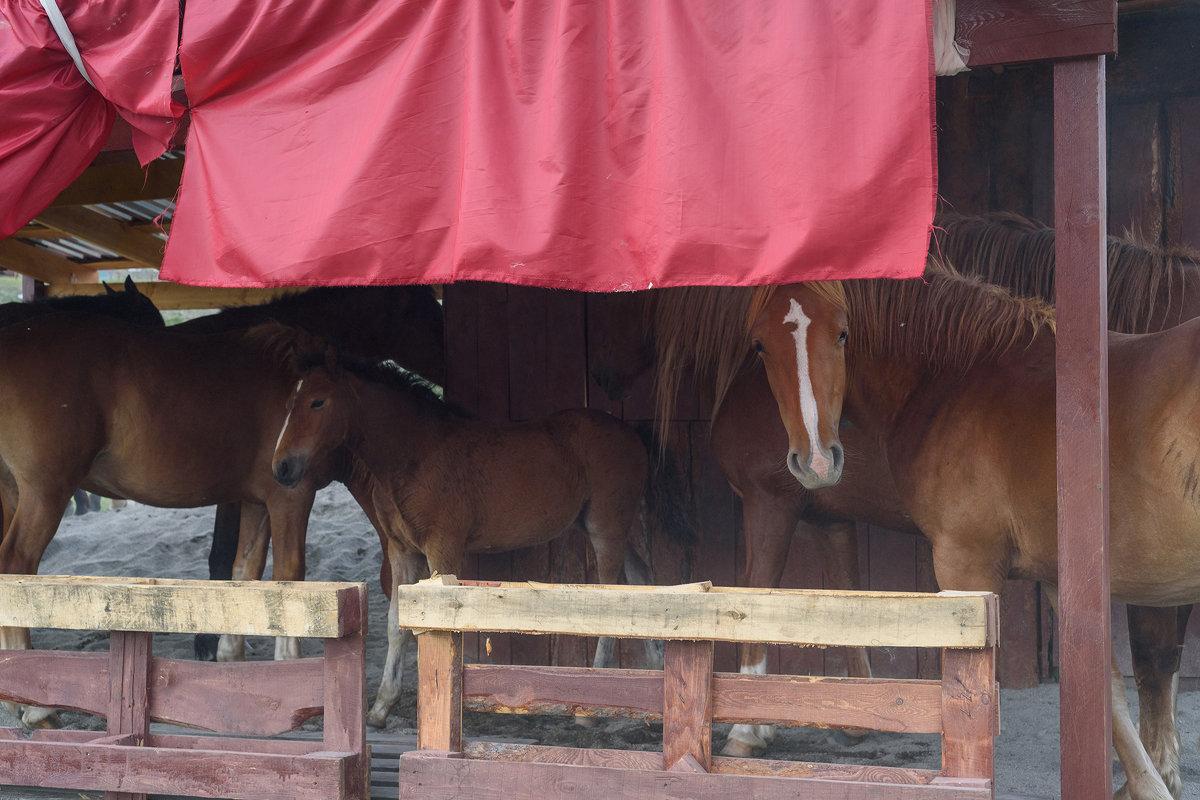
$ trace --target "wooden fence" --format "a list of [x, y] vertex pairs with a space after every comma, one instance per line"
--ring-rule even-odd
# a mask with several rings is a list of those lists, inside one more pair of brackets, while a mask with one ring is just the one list
[[[507, 797], [683, 798], [725, 800], [731, 797], [782, 798], [980, 798], [992, 798], [994, 737], [998, 732], [998, 689], [995, 672], [998, 609], [996, 596], [985, 593], [918, 594], [715, 588], [705, 584], [671, 587], [560, 586], [526, 583], [458, 581], [451, 576], [439, 576], [399, 590], [399, 625], [416, 630], [419, 644], [418, 749], [400, 758], [400, 798]], [[713, 757], [711, 750], [713, 722], [859, 728], [883, 731], [942, 734], [942, 770], [835, 765]], [[942, 680], [846, 679], [713, 673], [713, 643], [755, 641], [818, 646], [942, 647]], [[664, 670], [621, 670], [462, 664], [462, 632], [503, 632], [666, 639]], [[463, 747], [461, 719], [464, 710], [662, 720], [663, 753], [475, 742]]]
[[[284, 797], [320, 800], [367, 798], [368, 755], [365, 742], [364, 638], [366, 615], [366, 585], [344, 583], [224, 582], [113, 578], [0, 576], [0, 625], [110, 631], [109, 654], [28, 650], [0, 651], [0, 700], [86, 712], [107, 718], [107, 731], [0, 729], [0, 785], [106, 791], [108, 800], [130, 800], [154, 793], [253, 800]], [[198, 633], [214, 631], [247, 635], [316, 637], [324, 639], [324, 657], [279, 662], [207, 663], [156, 658], [152, 654], [152, 632]], [[308, 718], [324, 714], [322, 742], [268, 740], [264, 738], [295, 729]], [[221, 732], [230, 736], [152, 735], [150, 720]]]

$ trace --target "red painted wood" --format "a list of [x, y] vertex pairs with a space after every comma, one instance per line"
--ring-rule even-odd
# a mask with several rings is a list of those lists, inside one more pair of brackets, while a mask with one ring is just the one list
[[[109, 638], [109, 688], [107, 708], [107, 730], [110, 736], [128, 739], [130, 744], [141, 746], [149, 732], [149, 676], [151, 669], [153, 633], [145, 632], [111, 631]], [[145, 800], [145, 793], [108, 791], [105, 800]]]
[[958, 0], [956, 10], [956, 41], [971, 50], [968, 65], [975, 68], [986, 65], [1069, 58], [1116, 53], [1116, 0]]
[[[880, 767], [863, 770], [874, 779], [799, 778], [756, 775], [673, 772], [645, 769], [614, 769], [606, 763], [602, 766], [488, 760], [465, 758], [433, 758], [414, 754], [404, 754], [399, 761], [401, 798], [432, 800], [468, 797], [478, 800], [507, 800], [518, 797], [549, 797], [580, 796], [584, 788], [587, 796], [612, 800], [643, 800], [650, 797], [663, 800], [724, 800], [749, 796], [761, 800], [792, 800], [798, 796], [811, 800], [987, 800], [993, 797], [990, 785], [972, 781], [959, 786], [935, 780], [914, 785], [915, 771]], [[636, 760], [645, 754], [611, 751], [613, 759]]]
[[460, 632], [430, 631], [418, 636], [418, 748], [429, 750], [462, 751], [462, 684], [463, 666]]
[[1111, 795], [1111, 702], [1109, 683], [1110, 624], [1108, 526], [1107, 286], [1105, 239], [1105, 66], [1103, 58], [1087, 58], [1055, 64], [1056, 263], [1058, 272], [1057, 399], [1060, 630], [1062, 659], [1061, 683], [1062, 797], [1066, 800], [1092, 799]]
[[108, 692], [108, 655], [99, 653], [81, 653], [34, 650], [20, 651], [0, 651], [0, 673], [3, 677], [0, 687], [0, 700], [78, 711], [102, 716], [107, 712]]
[[661, 719], [663, 704], [663, 673], [657, 670], [630, 670], [626, 669], [596, 670], [584, 667], [532, 667], [489, 665], [468, 665], [463, 670], [463, 703], [466, 710], [500, 712], [505, 711], [557, 715], [574, 715], [585, 706], [589, 716], [647, 719]]
[[681, 760], [691, 758], [704, 772], [710, 768], [712, 756], [713, 666], [713, 641], [666, 641], [663, 676], [663, 767], [670, 771]]
[[239, 800], [277, 800], [282, 797], [315, 800], [349, 797], [346, 761], [349, 754], [285, 755], [251, 752], [180, 750], [81, 743], [0, 742], [0, 772], [6, 785], [116, 792], [232, 798]]
[[364, 584], [354, 588], [353, 599], [348, 598], [343, 607], [343, 614], [354, 632], [340, 638], [324, 640], [323, 670], [323, 743], [328, 751], [355, 753], [346, 763], [350, 796], [369, 796], [369, 760], [367, 756], [365, 719], [367, 711], [365, 681], [365, 666], [367, 610], [367, 590]]
[[943, 655], [942, 710], [942, 772], [947, 777], [992, 778], [994, 770], [994, 736], [998, 731], [999, 686], [996, 682], [995, 647], [983, 651], [945, 650]]

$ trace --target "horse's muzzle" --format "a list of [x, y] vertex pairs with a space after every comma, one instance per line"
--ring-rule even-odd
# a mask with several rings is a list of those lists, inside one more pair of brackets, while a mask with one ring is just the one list
[[276, 481], [288, 489], [295, 488], [301, 481], [307, 469], [307, 457], [300, 455], [296, 455], [276, 460], [273, 465], [273, 475]]
[[790, 450], [787, 459], [788, 469], [803, 487], [810, 490], [820, 489], [835, 485], [840, 481], [844, 458], [843, 449], [839, 444], [833, 444], [826, 453], [822, 447], [819, 459], [803, 458], [797, 450]]

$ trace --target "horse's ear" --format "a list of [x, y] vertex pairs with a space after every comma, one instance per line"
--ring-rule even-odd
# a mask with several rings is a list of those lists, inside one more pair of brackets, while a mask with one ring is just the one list
[[127, 275], [124, 282], [124, 287], [126, 292], [135, 295], [140, 294], [134, 281], [131, 275]]
[[104, 287], [107, 295], [115, 295], [116, 291], [106, 282], [101, 282]]

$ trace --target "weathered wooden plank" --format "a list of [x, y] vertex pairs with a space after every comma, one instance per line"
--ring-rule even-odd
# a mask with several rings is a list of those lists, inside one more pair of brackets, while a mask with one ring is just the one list
[[0, 700], [45, 707], [74, 710], [101, 716], [107, 712], [109, 678], [108, 655], [103, 653], [61, 652], [34, 650], [1, 650], [0, 655]]
[[1058, 468], [1058, 538], [1061, 657], [1062, 797], [1066, 800], [1105, 798], [1112, 794], [1111, 757], [1109, 506], [1106, 196], [1105, 59], [1088, 58], [1057, 63], [1054, 67], [1057, 286], [1056, 425]]
[[462, 751], [462, 689], [463, 671], [461, 633], [445, 631], [427, 631], [418, 636], [418, 747], [423, 750]]
[[158, 269], [162, 264], [165, 241], [136, 229], [132, 225], [83, 207], [57, 207], [46, 209], [36, 218], [36, 222], [67, 235], [77, 237], [131, 260], [140, 266]]
[[309, 719], [322, 713], [325, 700], [322, 681], [323, 661], [315, 657], [278, 662], [213, 663], [162, 659], [153, 659], [150, 712], [152, 720], [240, 735], [271, 736], [293, 730]]
[[365, 796], [369, 794], [369, 758], [367, 754], [365, 718], [367, 712], [364, 665], [367, 606], [367, 590], [365, 585], [359, 584], [354, 595], [347, 597], [342, 610], [345, 626], [355, 632], [340, 639], [328, 639], [324, 640], [323, 675], [324, 714], [323, 721], [323, 742], [327, 750], [357, 753], [346, 765], [348, 772], [347, 778], [354, 787], [351, 794]]
[[78, 284], [83, 283], [98, 284], [98, 274], [95, 266], [79, 264], [53, 252], [19, 241], [14, 238], [0, 239], [0, 268], [7, 269], [46, 283]]
[[248, 635], [337, 638], [351, 632], [345, 628], [342, 606], [361, 584], [302, 582], [238, 582], [150, 579], [86, 578], [75, 576], [0, 576], [0, 626], [43, 627], [83, 630], [119, 630], [188, 633], [218, 632]]
[[[138, 289], [150, 299], [160, 310], [220, 308], [261, 304], [289, 292], [295, 292], [294, 288], [269, 289], [223, 288], [187, 286], [165, 281], [139, 283]], [[103, 294], [106, 290], [100, 283], [76, 284], [55, 281], [46, 287], [46, 296], [56, 297]], [[92, 266], [108, 270], [134, 268], [138, 265], [127, 262], [100, 262]]]
[[956, 41], [970, 50], [968, 65], [974, 68], [989, 65], [1067, 58], [1116, 53], [1116, 2], [1112, 0], [958, 0], [956, 10]]
[[980, 647], [995, 641], [995, 616], [988, 613], [989, 601], [994, 608], [995, 597], [979, 593], [915, 594], [797, 590], [746, 590], [715, 588], [709, 592], [681, 591], [666, 587], [649, 591], [632, 587], [554, 587], [512, 583], [497, 587], [443, 586], [427, 582], [397, 588], [400, 627], [470, 631], [509, 631], [646, 638], [701, 639], [822, 645], [929, 647]]
[[693, 759], [700, 770], [707, 771], [711, 764], [712, 755], [713, 665], [713, 641], [666, 641], [663, 677], [663, 769], [672, 770], [682, 760]]
[[995, 647], [978, 651], [945, 651], [943, 659], [942, 730], [942, 773], [948, 777], [976, 778], [991, 777], [994, 772], [994, 736], [998, 734], [999, 688], [995, 678]]
[[937, 733], [941, 731], [941, 682], [926, 680], [838, 678], [768, 675], [741, 675], [734, 673], [717, 673], [714, 678], [713, 721], [739, 724], [801, 725], [817, 727], [854, 728], [907, 733]]
[[52, 201], [51, 207], [97, 204], [173, 198], [177, 193], [183, 168], [184, 159], [159, 159], [152, 162], [143, 170], [133, 153], [126, 156], [90, 166]]
[[78, 743], [0, 741], [0, 780], [1, 784], [50, 788], [229, 798], [236, 800], [277, 800], [281, 797], [327, 800], [331, 798], [364, 798], [349, 792], [346, 763], [351, 754], [326, 752], [299, 756], [254, 752], [249, 746], [245, 752], [164, 749]]
[[[432, 800], [469, 797], [479, 800], [506, 800], [517, 797], [562, 797], [578, 795], [585, 786], [589, 794], [611, 800], [642, 800], [648, 797], [665, 800], [728, 800], [732, 797], [753, 797], [757, 800], [792, 800], [799, 795], [812, 800], [979, 800], [992, 798], [990, 782], [971, 782], [967, 785], [951, 785], [935, 780], [913, 785], [910, 770], [875, 768], [875, 781], [782, 777], [766, 775], [672, 772], [649, 769], [630, 769], [602, 766], [437, 757], [408, 752], [399, 759], [401, 797]], [[619, 758], [632, 761], [645, 754], [623, 752]], [[587, 758], [597, 758], [596, 751], [583, 750]]]
[[621, 669], [601, 670], [579, 667], [541, 667], [494, 665], [466, 665], [463, 674], [463, 701], [465, 710], [505, 713], [554, 715], [579, 715], [656, 720], [663, 716], [663, 675], [661, 671]]

